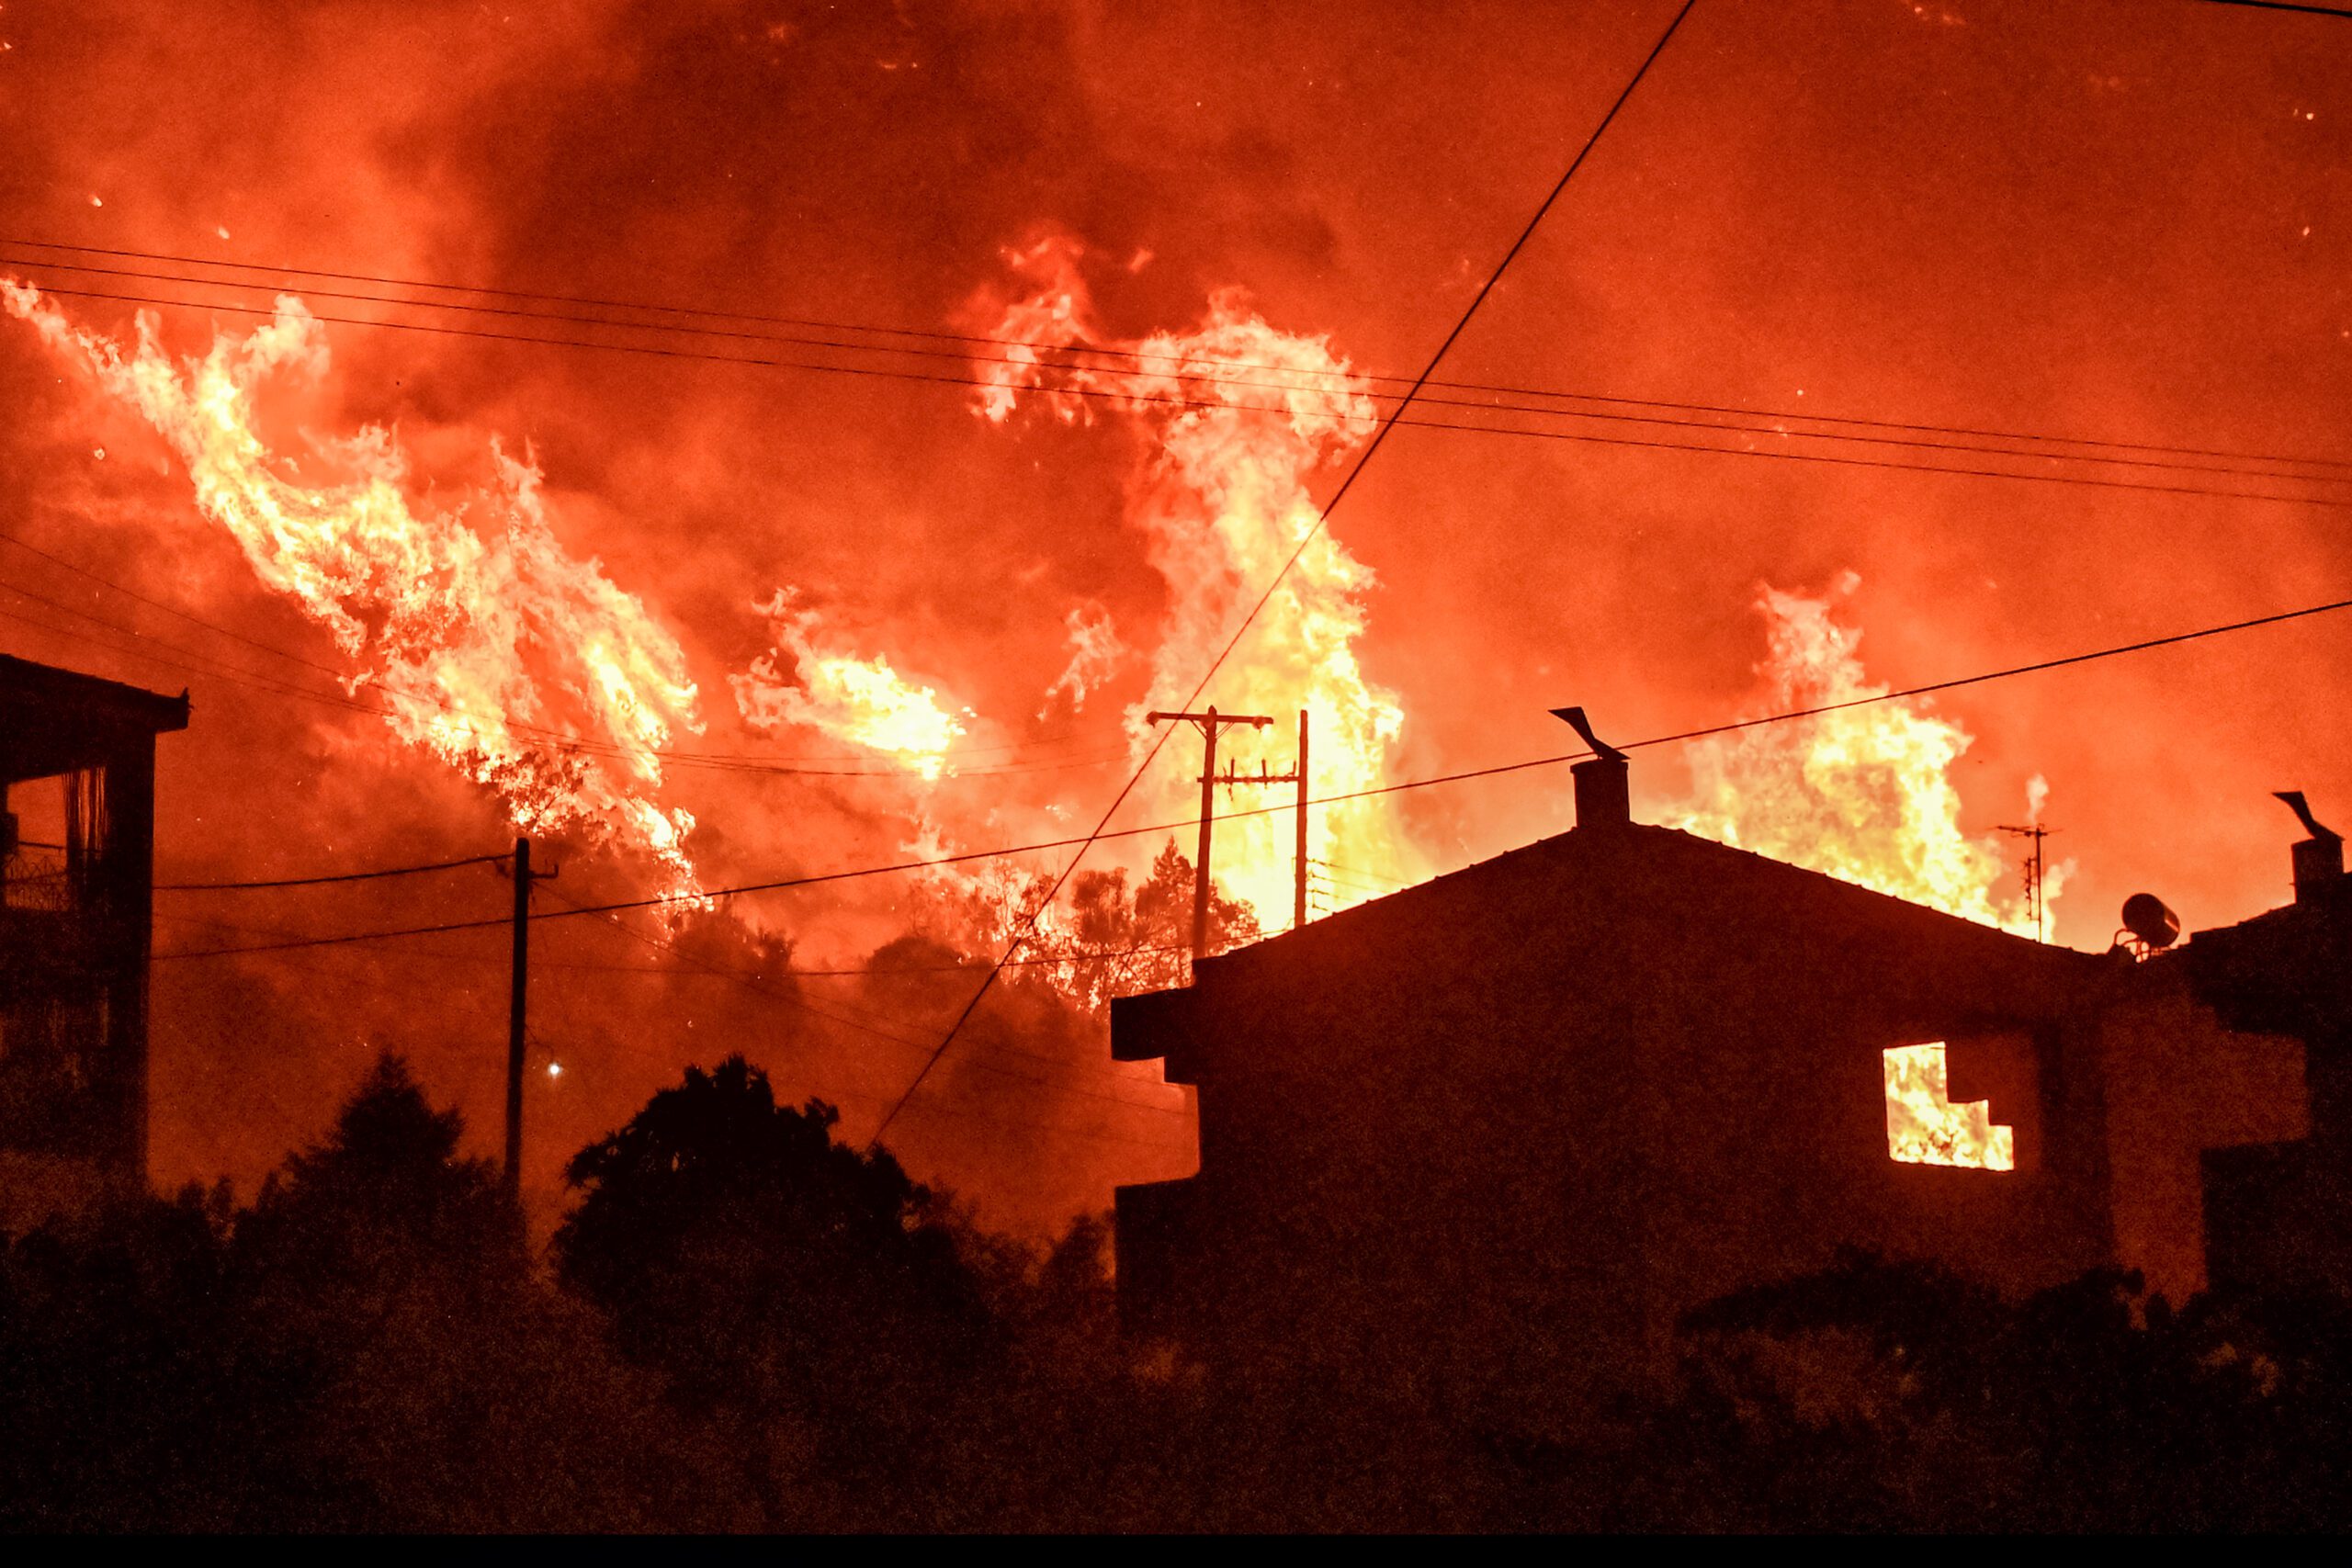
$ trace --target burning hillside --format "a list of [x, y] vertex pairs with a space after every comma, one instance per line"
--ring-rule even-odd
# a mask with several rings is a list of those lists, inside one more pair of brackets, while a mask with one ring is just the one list
[[[1982, 923], [2037, 935], [2035, 918], [2005, 863], [1997, 836], [1966, 829], [1951, 771], [1973, 740], [1959, 722], [1936, 715], [1923, 699], [1878, 702], [1693, 742], [1689, 750], [1694, 788], [1673, 825]], [[1763, 666], [1773, 712], [1813, 710], [1883, 696], [1889, 688], [1868, 680], [1858, 650], [1862, 633], [1832, 618], [1835, 598], [1851, 592], [1858, 581], [1849, 575], [1835, 595], [1815, 599], [1765, 587], [1757, 603], [1767, 622], [1768, 655]], [[2037, 822], [2047, 785], [2037, 776], [2029, 788], [2029, 809]], [[2061, 865], [2044, 880], [2044, 902], [2056, 900], [2065, 868]]]
[[[275, 320], [241, 340], [221, 333], [203, 356], [175, 364], [159, 344], [155, 319], [142, 312], [132, 346], [74, 327], [35, 288], [0, 279], [0, 302], [115, 398], [152, 423], [187, 468], [199, 510], [232, 535], [259, 580], [327, 628], [352, 666], [344, 686], [379, 710], [394, 731], [496, 793], [517, 830], [612, 840], [661, 863], [672, 891], [691, 892], [694, 868], [684, 847], [693, 816], [660, 803], [663, 748], [677, 730], [699, 731], [695, 692], [680, 646], [635, 597], [560, 546], [541, 500], [537, 468], [492, 446], [496, 486], [452, 508], [419, 507], [410, 501], [408, 458], [391, 431], [371, 425], [346, 438], [313, 441], [299, 458], [274, 450], [256, 431], [254, 399], [273, 378], [322, 378], [332, 367], [324, 333], [299, 299], [280, 297]], [[492, 520], [485, 529], [466, 519], [469, 504]]]
[[[1151, 744], [1144, 713], [1181, 705], [1213, 666], [1219, 671], [1205, 694], [1226, 712], [1266, 715], [1275, 724], [1219, 761], [1287, 768], [1294, 716], [1304, 708], [1312, 723], [1311, 793], [1336, 795], [1387, 783], [1406, 718], [1398, 696], [1367, 678], [1358, 660], [1374, 576], [1329, 529], [1317, 536], [1285, 574], [1282, 569], [1318, 521], [1314, 482], [1370, 438], [1376, 412], [1367, 385], [1324, 338], [1287, 333], [1263, 321], [1238, 288], [1218, 291], [1193, 329], [1117, 341], [1098, 328], [1076, 243], [1054, 236], [1006, 256], [1015, 279], [1008, 297], [986, 292], [969, 312], [977, 327], [1012, 352], [976, 366], [989, 384], [974, 400], [983, 418], [1003, 423], [1029, 399], [1059, 421], [1091, 421], [1098, 406], [1114, 411], [1139, 439], [1126, 513], [1167, 592], [1148, 688], [1126, 710], [1136, 758]], [[1425, 874], [1430, 866], [1391, 799], [1348, 801], [1317, 813], [1312, 841], [1318, 851], [1391, 884]], [[1217, 885], [1274, 930], [1291, 903], [1292, 844], [1286, 825], [1258, 816], [1223, 829], [1215, 868]], [[1147, 783], [1147, 798], [1160, 815], [1178, 815], [1196, 795], [1195, 784], [1173, 760]], [[1219, 657], [1246, 619], [1249, 626], [1222, 664]], [[1281, 578], [1261, 609], [1257, 599]]]

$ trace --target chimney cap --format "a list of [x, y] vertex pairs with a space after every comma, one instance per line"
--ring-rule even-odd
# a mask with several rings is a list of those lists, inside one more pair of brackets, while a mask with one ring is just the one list
[[1612, 761], [1627, 761], [1627, 753], [1600, 739], [1595, 733], [1583, 708], [1579, 705], [1549, 710], [1555, 716], [1568, 723], [1599, 759]]
[[2274, 792], [2274, 797], [2286, 804], [2295, 814], [2312, 840], [2324, 842], [2342, 842], [2342, 835], [2318, 822], [2311, 809], [2303, 793], [2300, 791]]

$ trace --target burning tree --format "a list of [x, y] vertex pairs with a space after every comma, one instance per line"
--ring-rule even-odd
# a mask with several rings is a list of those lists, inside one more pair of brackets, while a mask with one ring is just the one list
[[[977, 946], [992, 958], [1035, 919], [1035, 930], [1018, 954], [1021, 966], [1005, 976], [1014, 984], [1047, 985], [1089, 1011], [1100, 1010], [1114, 998], [1184, 985], [1190, 980], [1190, 944], [1194, 881], [1193, 865], [1170, 838], [1141, 885], [1131, 887], [1126, 868], [1080, 872], [1069, 879], [1066, 900], [1046, 908], [1053, 880], [1048, 872], [1001, 866], [944, 886], [937, 895], [936, 923], [963, 934], [956, 944]], [[1212, 886], [1209, 915], [1210, 948], [1220, 953], [1261, 935], [1254, 910]]]

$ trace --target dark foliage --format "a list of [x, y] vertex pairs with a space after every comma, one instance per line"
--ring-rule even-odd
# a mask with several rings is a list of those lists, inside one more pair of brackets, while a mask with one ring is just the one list
[[0, 1517], [14, 1528], [435, 1529], [643, 1527], [728, 1522], [718, 1492], [697, 1479], [707, 1461], [670, 1431], [655, 1384], [602, 1352], [600, 1324], [537, 1278], [514, 1215], [485, 1166], [457, 1158], [458, 1119], [430, 1109], [396, 1057], [380, 1061], [323, 1143], [293, 1157], [248, 1210], [235, 1211], [226, 1191], [137, 1201], [16, 1241], [0, 1268], [0, 1427], [9, 1433]]
[[1634, 1383], [1566, 1430], [1493, 1432], [1397, 1346], [1345, 1370], [1289, 1378], [1267, 1357], [1247, 1383], [1115, 1332], [1105, 1224], [1082, 1221], [1043, 1255], [980, 1231], [889, 1158], [841, 1143], [830, 1108], [777, 1106], [763, 1074], [738, 1058], [694, 1071], [571, 1164], [581, 1196], [544, 1270], [489, 1169], [458, 1155], [460, 1128], [386, 1058], [321, 1144], [296, 1156], [245, 1209], [224, 1190], [130, 1202], [15, 1239], [0, 1256], [0, 1522], [10, 1529], [2339, 1529], [2352, 1523], [2352, 1311], [2339, 1301], [2197, 1299], [2177, 1312], [2126, 1275], [2097, 1274], [2015, 1303], [1928, 1267], [1852, 1253], [1820, 1273], [1724, 1298], [1688, 1315], [1671, 1386]]
[[1805, 1529], [2160, 1530], [2343, 1528], [2352, 1521], [2352, 1482], [2340, 1461], [2352, 1416], [2352, 1312], [2336, 1301], [2258, 1302], [2202, 1295], [2177, 1312], [2132, 1275], [2102, 1270], [2012, 1304], [1932, 1267], [1849, 1253], [1823, 1273], [1724, 1299], [1689, 1316], [1678, 1395], [1645, 1413], [1607, 1498], [1553, 1496], [1606, 1522]]
[[788, 1472], [826, 1486], [868, 1491], [925, 1463], [942, 1393], [980, 1353], [988, 1324], [974, 1275], [924, 1190], [885, 1151], [866, 1155], [833, 1140], [837, 1112], [818, 1101], [798, 1110], [776, 1106], [766, 1076], [736, 1055], [710, 1072], [690, 1067], [681, 1087], [662, 1090], [624, 1128], [577, 1155], [567, 1174], [583, 1196], [555, 1238], [560, 1278], [606, 1314], [624, 1354], [663, 1373], [687, 1411], [723, 1418], [750, 1450], [748, 1477], [775, 1523], [799, 1522], [783, 1490]]

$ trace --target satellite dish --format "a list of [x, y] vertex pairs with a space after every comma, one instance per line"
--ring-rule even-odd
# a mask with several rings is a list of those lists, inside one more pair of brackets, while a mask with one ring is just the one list
[[2130, 896], [2122, 907], [2123, 927], [2153, 951], [2170, 947], [2177, 939], [2180, 929], [2178, 917], [2155, 896], [2144, 892]]

